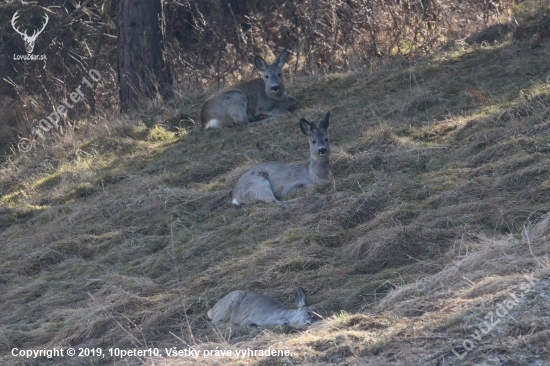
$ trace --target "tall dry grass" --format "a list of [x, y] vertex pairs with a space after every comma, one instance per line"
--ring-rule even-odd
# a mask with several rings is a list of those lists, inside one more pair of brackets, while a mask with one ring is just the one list
[[[516, 40], [509, 32], [495, 44], [460, 44], [422, 60], [397, 60], [371, 69], [300, 77], [288, 87], [300, 102], [297, 111], [262, 126], [201, 132], [193, 126], [203, 96], [183, 93], [170, 104], [151, 103], [130, 117], [88, 123], [83, 135], [62, 137], [56, 144], [11, 157], [0, 168], [0, 284], [4, 298], [0, 305], [0, 363], [26, 364], [9, 356], [12, 348], [92, 347], [208, 349], [287, 348], [293, 352], [288, 358], [200, 359], [202, 363], [303, 364], [429, 364], [458, 363], [450, 349], [458, 349], [490, 312], [522, 282], [523, 274], [533, 272], [541, 281], [505, 320], [469, 353], [463, 364], [481, 364], [497, 358], [508, 363], [544, 364], [547, 359], [548, 319], [548, 202], [550, 190], [548, 153], [550, 93], [548, 81], [550, 48], [546, 41]], [[283, 208], [273, 205], [230, 206], [229, 195], [240, 174], [258, 161], [307, 159], [307, 145], [298, 128], [299, 117], [318, 118], [331, 109], [332, 178], [300, 193], [300, 203]], [[303, 333], [236, 329], [229, 340], [205, 318], [206, 311], [220, 298], [234, 289], [248, 289], [268, 294], [290, 305], [295, 287], [304, 287], [312, 304], [325, 319]], [[97, 364], [192, 364], [192, 359], [96, 358], [82, 360]], [[55, 359], [56, 364], [74, 364], [74, 359]]]

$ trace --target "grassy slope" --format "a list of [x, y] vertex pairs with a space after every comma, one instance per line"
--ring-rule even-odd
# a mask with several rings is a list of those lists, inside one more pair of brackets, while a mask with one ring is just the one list
[[[550, 196], [550, 84], [549, 43], [531, 50], [530, 43], [504, 43], [497, 46], [456, 49], [417, 63], [395, 62], [378, 69], [304, 78], [289, 87], [301, 103], [291, 115], [264, 126], [203, 132], [191, 129], [175, 134], [153, 125], [154, 117], [141, 117], [149, 125], [118, 122], [106, 130], [96, 127], [94, 139], [14, 158], [2, 171], [0, 214], [0, 362], [14, 364], [10, 348], [48, 348], [64, 346], [139, 348], [154, 347], [241, 348], [291, 348], [293, 357], [255, 360], [263, 364], [347, 363], [352, 364], [480, 364], [491, 357], [521, 365], [548, 358], [548, 233], [546, 221], [523, 227], [545, 216]], [[282, 207], [261, 204], [236, 208], [228, 204], [230, 192], [241, 172], [259, 161], [306, 159], [307, 144], [298, 127], [299, 118], [317, 119], [331, 109], [332, 179], [302, 193], [300, 203]], [[304, 286], [310, 301], [326, 319], [306, 332], [286, 334], [238, 329], [227, 345], [206, 320], [206, 310], [230, 290], [249, 289], [264, 292], [291, 305], [295, 287]], [[535, 271], [541, 279], [536, 292], [515, 309], [518, 321], [505, 321], [459, 363], [450, 351], [474, 331], [487, 312], [523, 281], [520, 273]], [[178, 119], [182, 110], [196, 119], [201, 100], [176, 106], [155, 120]], [[151, 365], [189, 363], [191, 359], [147, 360]], [[125, 358], [121, 364], [141, 364], [139, 359]], [[228, 364], [230, 359], [208, 359], [212, 363]]]

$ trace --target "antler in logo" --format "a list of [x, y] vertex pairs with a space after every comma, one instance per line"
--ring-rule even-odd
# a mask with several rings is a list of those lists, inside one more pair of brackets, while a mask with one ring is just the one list
[[48, 22], [49, 18], [47, 14], [44, 15], [45, 21], [40, 31], [34, 30], [31, 36], [27, 35], [27, 30], [23, 33], [16, 27], [15, 22], [19, 16], [19, 11], [16, 11], [12, 18], [11, 22], [12, 26], [17, 33], [21, 35], [25, 43], [25, 47], [28, 54], [31, 54], [34, 48], [35, 42], [37, 38], [42, 32], [45, 28]]

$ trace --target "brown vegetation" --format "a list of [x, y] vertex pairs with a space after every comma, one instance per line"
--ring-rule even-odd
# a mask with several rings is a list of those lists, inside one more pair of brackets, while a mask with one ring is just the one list
[[[484, 2], [447, 0], [443, 2], [428, 0], [386, 1], [356, 0], [347, 1], [307, 0], [248, 1], [188, 0], [168, 0], [166, 4], [166, 46], [167, 60], [178, 90], [200, 92], [205, 87], [217, 87], [256, 75], [250, 64], [254, 53], [269, 58], [288, 47], [295, 55], [289, 73], [347, 70], [373, 66], [392, 57], [419, 57], [495, 23], [509, 23], [514, 0]], [[80, 4], [68, 2], [59, 7], [57, 0], [43, 0], [40, 4], [11, 1], [0, 5], [0, 16], [3, 20], [0, 36], [4, 41], [0, 43], [0, 95], [15, 98], [24, 116], [1, 119], [2, 127], [18, 125], [18, 133], [9, 132], [8, 138], [2, 140], [6, 145], [9, 141], [15, 151], [18, 139], [28, 135], [39, 119], [48, 114], [65, 98], [92, 68], [98, 69], [103, 77], [102, 83], [86, 93], [86, 101], [73, 108], [61, 122], [64, 126], [77, 125], [87, 116], [120, 110], [116, 70], [116, 6], [111, 0], [87, 1]], [[12, 55], [25, 54], [24, 45], [11, 26], [10, 19], [17, 9], [22, 12], [18, 23], [31, 30], [46, 13], [51, 21], [38, 39], [33, 53], [47, 55], [47, 62], [28, 64], [12, 59]], [[29, 98], [34, 106], [30, 111]]]
[[[288, 349], [293, 355], [280, 357], [212, 358], [87, 357], [78, 361], [96, 364], [150, 365], [207, 364], [305, 365], [309, 364], [438, 365], [449, 364], [480, 365], [498, 359], [502, 364], [543, 365], [549, 361], [549, 285], [550, 115], [550, 45], [544, 38], [536, 48], [530, 40], [514, 40], [510, 29], [495, 42], [460, 43], [419, 60], [398, 58], [374, 67], [322, 75], [296, 76], [288, 91], [300, 101], [297, 110], [266, 125], [201, 132], [190, 121], [197, 120], [204, 95], [180, 92], [169, 104], [152, 101], [141, 110], [122, 119], [100, 111], [79, 126], [78, 134], [61, 136], [54, 144], [13, 156], [0, 165], [0, 364], [45, 365], [51, 361], [14, 359], [9, 352], [14, 348], [92, 347], [130, 349], [169, 348], [205, 350]], [[299, 203], [283, 207], [265, 204], [233, 207], [228, 196], [240, 175], [256, 163], [271, 160], [293, 161], [308, 156], [298, 125], [299, 118], [316, 119], [331, 110], [331, 149], [332, 177], [299, 194]], [[291, 306], [294, 288], [303, 286], [310, 302], [325, 319], [303, 332], [237, 329], [229, 339], [206, 319], [206, 311], [227, 293], [239, 289], [262, 292]], [[488, 314], [519, 289], [530, 272], [539, 280], [502, 321], [459, 362], [451, 350], [464, 354], [464, 339], [470, 339]], [[75, 365], [75, 359], [56, 358], [55, 365]]]

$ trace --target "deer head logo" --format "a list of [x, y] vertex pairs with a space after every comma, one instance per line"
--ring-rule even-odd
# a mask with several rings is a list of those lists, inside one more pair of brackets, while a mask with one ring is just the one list
[[49, 18], [47, 14], [44, 14], [45, 21], [42, 27], [39, 31], [34, 30], [32, 35], [30, 37], [27, 33], [27, 29], [23, 34], [18, 28], [15, 24], [16, 21], [19, 17], [19, 11], [16, 11], [12, 18], [11, 22], [12, 26], [17, 33], [21, 35], [25, 43], [25, 47], [28, 54], [31, 54], [33, 51], [37, 37], [42, 33], [46, 26], [48, 22]]

